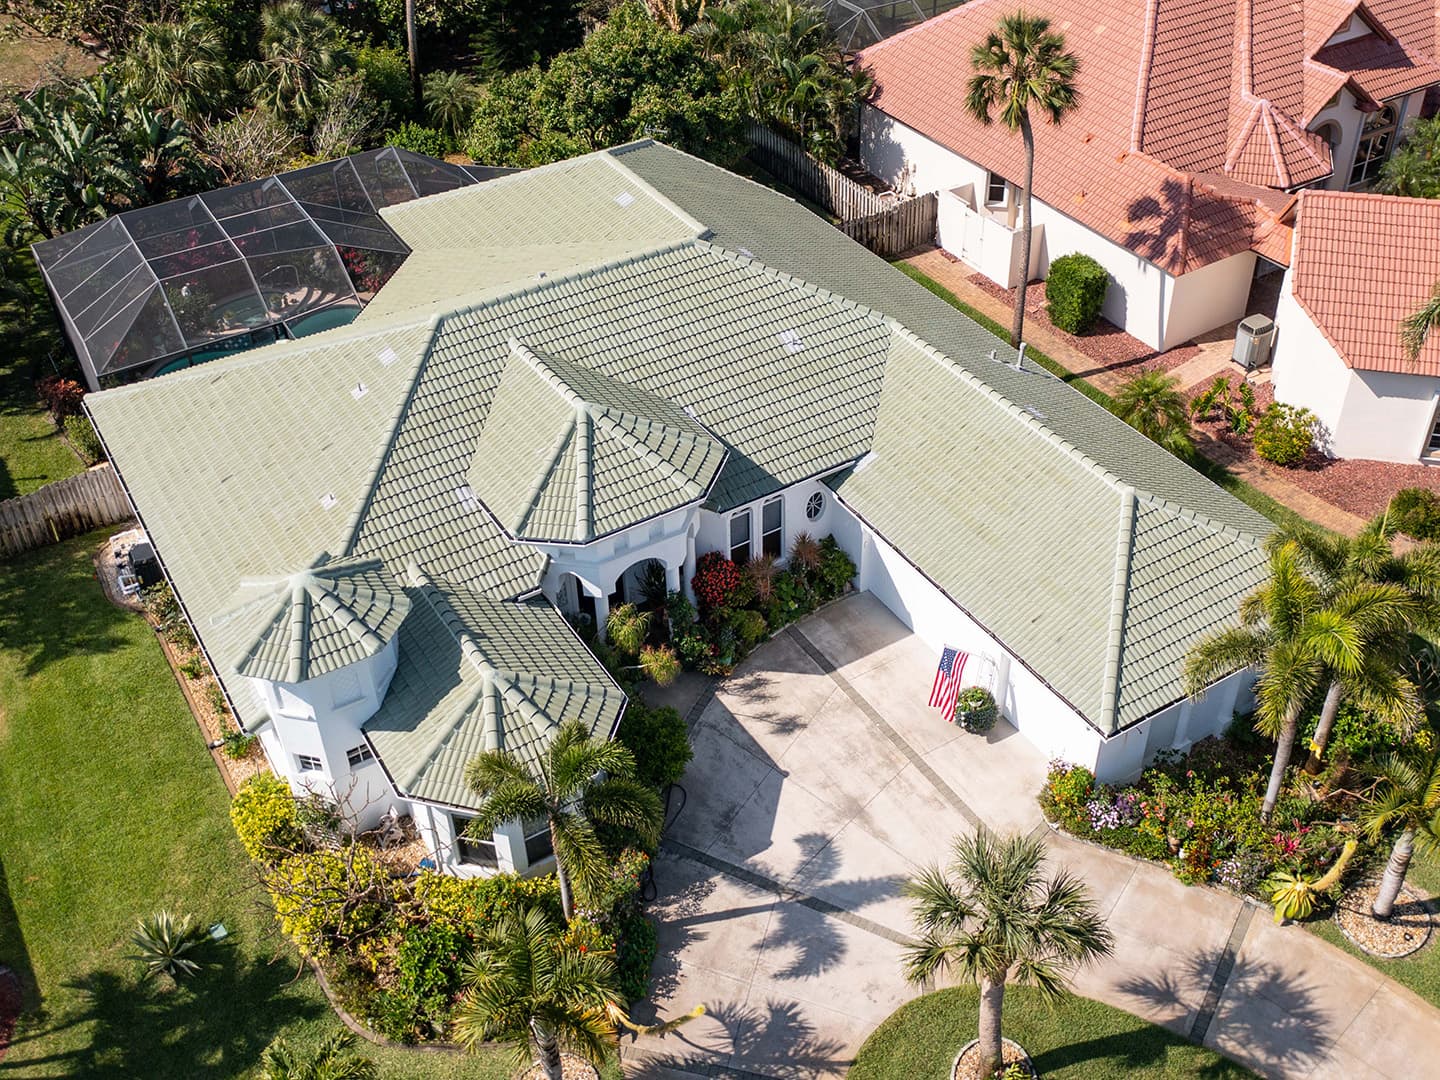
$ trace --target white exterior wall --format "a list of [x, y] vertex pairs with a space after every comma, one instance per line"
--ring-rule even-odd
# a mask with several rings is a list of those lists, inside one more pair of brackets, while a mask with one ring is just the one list
[[[818, 480], [807, 480], [776, 493], [783, 500], [781, 562], [785, 561], [796, 536], [804, 531], [818, 540], [834, 533], [837, 542], [854, 558], [858, 545], [858, 533], [854, 518], [842, 509], [831, 490]], [[730, 519], [746, 510], [750, 512], [752, 555], [760, 552], [762, 507], [773, 495], [719, 514], [704, 509], [700, 512], [695, 543], [696, 556], [717, 550], [729, 558], [730, 552], [729, 535]], [[823, 506], [820, 517], [812, 522], [805, 514], [808, 501], [816, 492], [822, 496]]]
[[[1045, 278], [1054, 259], [1073, 252], [1090, 255], [1109, 271], [1111, 282], [1102, 311], [1105, 318], [1153, 348], [1171, 348], [1199, 333], [1242, 316], [1253, 273], [1254, 255], [1243, 253], [1178, 278], [1038, 199], [1033, 201], [1034, 224], [1040, 235], [1032, 262], [1032, 277]], [[940, 244], [998, 283], [1008, 285], [1008, 260], [988, 242], [967, 254], [960, 203], [967, 185], [983, 199], [987, 170], [871, 106], [861, 106], [861, 160], [869, 171], [905, 191], [941, 192]], [[1197, 274], [1205, 275], [1189, 288], [1181, 285]]]
[[[467, 818], [472, 814], [417, 800], [411, 803], [412, 818], [427, 848], [435, 859], [439, 872], [458, 877], [478, 877], [503, 872], [525, 873], [530, 869], [526, 861], [523, 836], [518, 822], [510, 822], [495, 832], [494, 837], [498, 866], [494, 868], [461, 862], [456, 842], [457, 836], [452, 814]], [[547, 859], [536, 869], [553, 868], [553, 859]]]
[[[1319, 186], [1332, 190], [1344, 190], [1348, 187], [1350, 171], [1356, 154], [1365, 116], [1359, 107], [1357, 100], [1348, 88], [1341, 89], [1337, 103], [1317, 114], [1308, 126], [1308, 131], [1317, 132], [1329, 122], [1338, 125], [1340, 134], [1334, 153], [1334, 172], [1328, 180]], [[1397, 108], [1397, 133], [1403, 136], [1403, 129], [1410, 118], [1420, 116], [1426, 91], [1420, 90], [1406, 97], [1386, 101]]]

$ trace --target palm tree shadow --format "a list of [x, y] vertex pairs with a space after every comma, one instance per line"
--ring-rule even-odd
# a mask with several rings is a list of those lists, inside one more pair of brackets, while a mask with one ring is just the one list
[[1127, 231], [1122, 242], [1129, 250], [1164, 268], [1182, 268], [1197, 260], [1207, 261], [1249, 249], [1254, 229], [1253, 210], [1239, 200], [1220, 196], [1195, 179], [1176, 177], [1163, 180], [1156, 195], [1140, 196], [1126, 206]]
[[714, 1075], [727, 1075], [726, 1065], [740, 1073], [790, 1080], [800, 1080], [842, 1068], [850, 1062], [841, 1058], [845, 1045], [837, 1039], [821, 1036], [798, 1002], [768, 999], [763, 1007], [739, 1002], [719, 1002], [707, 1012], [704, 1032], [683, 1028], [669, 1036], [685, 1047], [649, 1057], [656, 1066], [693, 1070], [698, 1066], [720, 1070]]

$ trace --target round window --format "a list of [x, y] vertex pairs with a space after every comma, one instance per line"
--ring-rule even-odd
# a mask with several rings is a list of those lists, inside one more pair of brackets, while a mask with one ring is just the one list
[[807, 519], [814, 521], [820, 518], [824, 510], [825, 502], [823, 494], [819, 492], [815, 492], [810, 497], [806, 505], [806, 515]]

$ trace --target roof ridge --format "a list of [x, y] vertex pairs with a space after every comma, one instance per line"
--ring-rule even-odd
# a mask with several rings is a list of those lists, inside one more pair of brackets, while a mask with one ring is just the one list
[[1220, 521], [1186, 506], [1144, 489], [1135, 488], [1135, 496], [1137, 501], [1184, 520], [1189, 521], [1217, 536], [1222, 536], [1229, 540], [1236, 541], [1254, 540], [1259, 541], [1261, 537]]
[[1152, 69], [1156, 39], [1158, 15], [1158, 0], [1146, 0], [1145, 20], [1141, 43], [1141, 63], [1138, 69], [1135, 111], [1132, 118], [1131, 139], [1131, 150], [1140, 150], [1143, 144], [1146, 113], [1149, 95], [1149, 77]]
[[957, 17], [966, 9], [972, 9], [983, 5], [984, 0], [969, 0], [969, 3], [962, 3], [949, 10], [922, 21], [859, 51], [858, 56], [863, 59], [866, 54], [873, 54], [921, 30]]
[[1121, 488], [1121, 500], [1111, 593], [1111, 601], [1101, 688], [1101, 702], [1097, 721], [1104, 731], [1111, 734], [1117, 729], [1119, 684], [1123, 655], [1123, 637], [1128, 605], [1130, 574], [1136, 528], [1136, 488], [1124, 484]]
[[[610, 434], [623, 444], [647, 466], [661, 473], [678, 487], [681, 493], [694, 499], [704, 492], [692, 491], [695, 486], [680, 469], [657, 453], [608, 414], [611, 410], [605, 408], [598, 412], [587, 408], [587, 414]], [[632, 416], [640, 422], [650, 424], [655, 422], [623, 410], [613, 410], [623, 415]], [[680, 431], [667, 424], [656, 424], [670, 431]]]
[[607, 149], [597, 152], [610, 166], [623, 176], [640, 187], [655, 201], [685, 225], [695, 230], [697, 238], [711, 235], [712, 229], [693, 217], [667, 196], [616, 158], [611, 149]]

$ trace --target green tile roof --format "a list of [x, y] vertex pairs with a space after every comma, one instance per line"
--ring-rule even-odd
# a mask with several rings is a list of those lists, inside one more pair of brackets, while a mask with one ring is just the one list
[[583, 543], [700, 500], [713, 483], [726, 455], [725, 447], [683, 410], [661, 397], [581, 366], [536, 354], [517, 339], [510, 339], [510, 355], [494, 395], [466, 477], [472, 491], [513, 537], [527, 540]]
[[326, 562], [282, 577], [242, 582], [243, 606], [230, 614], [254, 628], [253, 634], [236, 659], [234, 668], [240, 675], [295, 684], [378, 654], [394, 636], [410, 607], [409, 598], [394, 585], [378, 559], [344, 559]]

